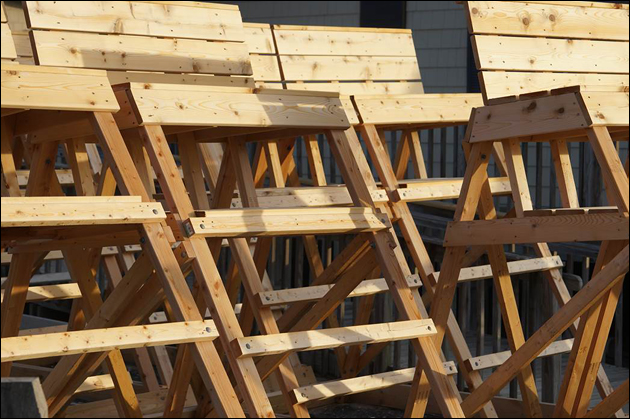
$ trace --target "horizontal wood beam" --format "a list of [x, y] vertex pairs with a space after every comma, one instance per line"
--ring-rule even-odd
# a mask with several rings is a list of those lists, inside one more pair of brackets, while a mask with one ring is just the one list
[[[497, 367], [501, 365], [512, 356], [512, 351], [505, 351], [472, 358], [464, 361], [469, 369], [477, 371]], [[570, 352], [573, 344], [574, 339], [567, 339], [552, 343], [542, 352], [537, 357], [541, 358]]]
[[390, 228], [391, 224], [387, 215], [378, 213], [369, 208], [302, 208], [300, 209], [276, 209], [216, 210], [201, 212], [202, 217], [195, 217], [186, 221], [185, 225], [189, 235], [197, 235], [205, 237], [217, 237], [222, 238], [326, 234], [342, 234], [372, 232]]
[[233, 345], [235, 350], [241, 358], [282, 354], [288, 352], [321, 350], [346, 346], [396, 341], [429, 336], [435, 334], [436, 330], [432, 320], [426, 319], [367, 325], [284, 333], [240, 338], [234, 341]]
[[539, 243], [578, 242], [612, 240], [627, 240], [629, 226], [627, 214], [587, 214], [581, 215], [537, 217], [476, 221], [451, 222], [449, 225], [444, 242], [444, 247]]
[[1, 343], [1, 363], [32, 359], [88, 353], [102, 352], [135, 348], [189, 343], [204, 340], [213, 340], [219, 336], [213, 321], [203, 321], [174, 323], [89, 330], [40, 335], [3, 338]]
[[[58, 300], [68, 300], [81, 298], [81, 293], [78, 285], [74, 283], [70, 284], [62, 284], [42, 286], [35, 286], [29, 287], [27, 294], [27, 302], [40, 302]], [[1, 300], [4, 301], [5, 289], [1, 290]]]
[[[418, 182], [408, 183], [406, 187], [395, 190], [392, 194], [392, 199], [396, 201], [413, 202], [444, 200], [457, 199], [460, 195], [463, 182], [463, 177], [456, 179], [432, 179], [422, 180]], [[490, 178], [490, 185], [493, 196], [511, 195], [511, 186], [508, 177]]]

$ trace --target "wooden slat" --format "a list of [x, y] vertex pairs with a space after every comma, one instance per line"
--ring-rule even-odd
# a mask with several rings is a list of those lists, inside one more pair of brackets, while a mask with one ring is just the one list
[[255, 88], [254, 78], [245, 76], [241, 77], [233, 76], [219, 76], [203, 74], [171, 74], [142, 72], [108, 71], [107, 75], [110, 82], [113, 86], [126, 83], [171, 84], [196, 85], [229, 87], [251, 89]]
[[219, 238], [295, 235], [355, 233], [381, 230], [392, 227], [386, 214], [377, 214], [372, 209], [356, 208], [310, 208], [308, 209], [275, 209], [219, 210], [207, 211], [202, 217], [192, 218], [186, 222], [186, 226], [190, 228], [191, 235], [200, 235], [206, 237], [221, 237]]
[[306, 96], [290, 95], [282, 93], [238, 94], [196, 86], [192, 89], [184, 89], [182, 85], [170, 90], [167, 85], [152, 85], [148, 90], [144, 85], [132, 84], [133, 97], [140, 122], [146, 125], [220, 126], [229, 127], [264, 127], [268, 126], [283, 127], [321, 127], [346, 129], [350, 126], [339, 98], [320, 95]]
[[498, 105], [481, 107], [474, 110], [469, 130], [471, 143], [486, 141], [500, 140], [517, 137], [583, 129], [591, 124], [590, 118], [574, 93], [569, 93], [529, 100], [524, 100]]
[[1, 58], [4, 60], [14, 60], [17, 58], [17, 54], [16, 49], [9, 25], [5, 23], [0, 24], [1, 34]]
[[570, 40], [497, 36], [476, 35], [472, 38], [478, 70], [491, 70], [551, 72], [594, 73], [628, 74], [629, 59], [628, 42], [578, 40]]
[[286, 83], [287, 89], [294, 90], [327, 91], [337, 92], [343, 95], [366, 95], [389, 94], [395, 95], [424, 94], [424, 88], [422, 82], [418, 81], [411, 81], [407, 82], [351, 82], [329, 83], [322, 82], [318, 83]]
[[[428, 179], [406, 184], [407, 187], [400, 188], [393, 192], [394, 199], [407, 202], [417, 202], [443, 200], [457, 199], [460, 195], [463, 182], [463, 179]], [[511, 194], [511, 186], [508, 178], [489, 178], [490, 186], [492, 194], [498, 196]]]
[[237, 339], [234, 345], [240, 357], [266, 356], [279, 354], [291, 351], [307, 351], [328, 349], [345, 346], [390, 342], [434, 335], [436, 331], [431, 319], [417, 320], [337, 328], [256, 336]]
[[113, 389], [115, 385], [112, 378], [108, 373], [104, 375], [95, 376], [87, 378], [84, 382], [74, 393], [77, 394], [91, 393], [109, 390]]
[[2, 338], [1, 355], [2, 362], [36, 359], [54, 356], [65, 356], [77, 354], [101, 352], [134, 348], [186, 343], [213, 340], [219, 336], [212, 320], [164, 324], [88, 330], [53, 334], [30, 336], [23, 336], [12, 338]]
[[279, 63], [276, 57], [272, 55], [251, 55], [250, 57], [254, 80], [264, 82], [278, 82], [282, 80]]
[[112, 70], [139, 71], [147, 71], [233, 75], [252, 75], [252, 69], [246, 44], [240, 43], [215, 43], [202, 40], [153, 38], [123, 35], [116, 36], [86, 33], [35, 31], [32, 34], [35, 47], [36, 60], [39, 65]]
[[14, 202], [12, 198], [2, 198], [1, 212], [2, 216], [1, 228], [14, 227], [72, 226], [86, 225], [137, 224], [165, 221], [166, 215], [161, 205], [157, 203], [126, 203], [90, 201], [68, 197], [63, 201], [59, 200], [43, 203], [39, 199], [32, 202], [25, 198], [23, 199], [17, 198], [18, 202]]
[[449, 225], [444, 243], [446, 247], [457, 246], [493, 245], [503, 244], [571, 242], [613, 240], [627, 240], [629, 224], [627, 215], [611, 214], [582, 215], [543, 217], [529, 217], [521, 219], [507, 219], [495, 220], [454, 222]]
[[589, 114], [594, 126], [600, 126], [613, 127], [615, 126], [628, 127], [629, 123], [629, 96], [628, 92], [618, 92], [614, 93], [610, 92], [582, 92], [580, 95]]
[[466, 3], [470, 19], [472, 33], [477, 34], [511, 35], [518, 36], [591, 39], [596, 40], [629, 40], [629, 22], [627, 10], [616, 8], [577, 7], [573, 5], [553, 4], [541, 4], [522, 2], [498, 1], [470, 1]]
[[487, 99], [524, 94], [572, 86], [583, 86], [586, 91], [596, 91], [606, 89], [627, 92], [630, 84], [628, 75], [594, 74], [564, 73], [542, 73], [520, 72], [500, 72], [486, 71], [481, 73], [481, 81]]
[[291, 55], [289, 56], [281, 56], [280, 59], [284, 75], [285, 81], [363, 81], [420, 80], [420, 73], [416, 57], [401, 57], [347, 56], [303, 55]]
[[[27, 302], [38, 302], [58, 300], [65, 300], [81, 298], [81, 293], [78, 285], [73, 283], [74, 284], [65, 284], [42, 286], [32, 286], [28, 288], [27, 297]], [[1, 291], [2, 302], [4, 299], [5, 289]]]
[[241, 16], [237, 7], [198, 2], [116, 1], [64, 2], [50, 2], [28, 1], [26, 7], [31, 27], [37, 29], [147, 36], [166, 38], [181, 38], [224, 41], [244, 41]]
[[354, 30], [354, 28], [328, 28], [275, 26], [274, 29], [279, 55], [351, 56], [416, 57], [411, 30], [393, 31], [365, 28], [361, 30]]
[[69, 70], [42, 67], [1, 64], [1, 101], [3, 108], [84, 111], [93, 112], [97, 111], [116, 112], [120, 109], [104, 72]]
[[244, 39], [251, 54], [275, 54], [276, 52], [275, 44], [273, 38], [271, 26], [268, 24], [244, 23]]
[[[495, 353], [472, 358], [466, 361], [467, 366], [472, 370], [478, 371], [497, 367], [501, 365], [511, 357], [512, 353], [511, 351], [502, 351], [504, 352]], [[537, 357], [541, 358], [570, 352], [573, 344], [574, 339], [567, 339], [552, 343], [543, 351]]]

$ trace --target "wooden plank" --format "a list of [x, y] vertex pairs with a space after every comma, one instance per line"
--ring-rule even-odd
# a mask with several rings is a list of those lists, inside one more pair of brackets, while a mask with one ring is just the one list
[[[333, 381], [298, 388], [294, 392], [294, 396], [297, 403], [305, 403], [317, 400], [323, 400], [346, 395], [353, 395], [387, 388], [411, 382], [414, 378], [415, 368], [406, 369], [343, 380]], [[451, 373], [452, 369], [445, 366], [447, 372]]]
[[14, 60], [17, 58], [17, 54], [16, 49], [9, 25], [5, 23], [0, 24], [1, 34], [1, 58], [4, 60]]
[[377, 29], [361, 28], [364, 30], [354, 30], [354, 28], [345, 28], [341, 29], [329, 27], [302, 27], [274, 26], [278, 52], [281, 56], [290, 55], [349, 56], [367, 56], [416, 57], [416, 52], [410, 30], [386, 31]]
[[470, 118], [473, 108], [483, 106], [482, 96], [475, 94], [461, 94], [443, 95], [439, 94], [433, 95], [418, 95], [383, 97], [370, 97], [362, 96], [354, 98], [358, 111], [364, 123], [377, 125], [386, 124], [425, 123], [429, 124], [452, 123], [466, 123]]
[[499, 2], [487, 1], [470, 1], [465, 4], [470, 19], [471, 33], [478, 34], [509, 35], [535, 37], [558, 38], [571, 38], [601, 40], [629, 41], [629, 22], [627, 10], [615, 8], [578, 7], [574, 5], [550, 4], [543, 4], [503, 1]]
[[104, 72], [68, 70], [45, 67], [26, 66], [7, 64], [2, 64], [0, 72], [1, 76], [1, 99], [3, 108], [81, 111], [95, 111], [116, 112], [120, 109]]
[[306, 55], [282, 55], [280, 59], [285, 81], [375, 81], [408, 80], [421, 80], [420, 72], [416, 57], [343, 56]]
[[254, 79], [257, 81], [266, 82], [278, 82], [282, 80], [279, 64], [275, 56], [267, 55], [252, 55], [250, 57]]
[[418, 81], [406, 81], [402, 82], [351, 82], [329, 83], [322, 82], [306, 83], [286, 83], [287, 88], [291, 90], [300, 90], [327, 91], [338, 92], [343, 95], [368, 95], [389, 94], [396, 95], [419, 94], [423, 94], [424, 90], [422, 82]]
[[559, 95], [482, 107], [474, 110], [468, 134], [471, 143], [542, 134], [561, 132], [586, 128], [591, 122], [589, 115], [585, 113], [574, 93]]
[[32, 31], [36, 60], [38, 65], [112, 70], [215, 74], [224, 75], [252, 75], [252, 69], [246, 45], [242, 43], [214, 43], [201, 40], [151, 38], [123, 35], [116, 36], [85, 33]]
[[476, 35], [472, 37], [478, 70], [487, 70], [523, 71], [546, 72], [601, 73], [620, 74], [627, 74], [629, 62], [628, 42], [577, 40], [566, 41], [558, 39]]
[[111, 390], [113, 389], [115, 385], [112, 378], [108, 373], [104, 375], [95, 376], [87, 378], [84, 382], [75, 392], [75, 394], [95, 393], [96, 392]]
[[20, 202], [12, 202], [12, 198], [2, 198], [1, 212], [2, 216], [1, 228], [16, 227], [70, 226], [89, 225], [134, 224], [153, 223], [162, 221], [166, 219], [166, 215], [161, 205], [154, 203], [119, 203], [113, 202], [107, 203], [92, 202], [81, 199], [76, 200], [68, 196], [66, 202], [59, 201], [44, 203], [36, 197], [35, 202], [28, 202], [27, 198], [19, 199]]
[[1, 362], [17, 361], [55, 356], [65, 356], [86, 353], [91, 353], [151, 346], [159, 346], [169, 344], [180, 344], [201, 341], [213, 340], [219, 336], [211, 320], [176, 323], [157, 324], [77, 331], [54, 334], [29, 336], [23, 336], [12, 338], [2, 338]]
[[[57, 284], [59, 285], [39, 286], [33, 286], [29, 287], [27, 295], [27, 302], [38, 302], [60, 300], [68, 300], [81, 298], [81, 293], [77, 284]], [[1, 298], [4, 300], [5, 289], [1, 289]]]
[[630, 84], [628, 75], [606, 74], [554, 73], [508, 72], [482, 71], [479, 76], [483, 87], [484, 94], [487, 99], [523, 94], [573, 86], [582, 86], [587, 91], [595, 91], [605, 89], [614, 89], [627, 92]]
[[276, 54], [276, 49], [272, 32], [271, 25], [245, 22], [243, 25], [244, 29], [244, 40], [248, 47], [250, 54]]
[[114, 71], [107, 71], [108, 78], [112, 86], [128, 83], [171, 84], [196, 85], [221, 86], [239, 88], [253, 89], [255, 85], [253, 77], [225, 76], [220, 76], [204, 74], [172, 74], [148, 72]]
[[377, 324], [295, 332], [240, 338], [233, 344], [240, 357], [265, 356], [279, 354], [289, 351], [307, 351], [329, 349], [343, 346], [347, 346], [404, 340], [435, 334], [435, 328], [431, 319], [425, 320], [416, 320]]
[[629, 224], [627, 215], [613, 214], [588, 214], [583, 215], [544, 217], [530, 217], [518, 219], [504, 219], [496, 220], [452, 222], [449, 226], [444, 243], [445, 247], [509, 244], [534, 243], [546, 243], [615, 240], [627, 240]]
[[185, 223], [190, 227], [189, 232], [193, 235], [222, 238], [233, 237], [246, 237], [267, 236], [356, 233], [383, 230], [391, 227], [387, 214], [377, 214], [372, 209], [354, 208], [314, 208], [312, 209], [276, 209], [218, 210], [206, 211], [202, 217], [192, 218]]
[[230, 93], [195, 86], [194, 90], [169, 90], [163, 85], [153, 85], [148, 90], [142, 85], [132, 84], [132, 93], [139, 122], [145, 125], [221, 126], [230, 127], [265, 127], [269, 126], [280, 127], [333, 127], [345, 129], [349, 127], [349, 122], [338, 98], [319, 96], [296, 96], [279, 93], [241, 94], [236, 92]]
[[[472, 358], [466, 361], [470, 369], [478, 371], [498, 367], [508, 360], [512, 355], [510, 350]], [[537, 356], [540, 358], [561, 354], [570, 353], [574, 339], [566, 339], [564, 340], [558, 341], [551, 344]]]
[[580, 95], [593, 123], [593, 126], [603, 126], [612, 127], [617, 126], [624, 127], [628, 127], [629, 123], [629, 92], [582, 92]]
[[[406, 202], [417, 202], [443, 200], [457, 199], [460, 195], [463, 182], [463, 179], [425, 179], [427, 180], [415, 181], [407, 183], [406, 187], [402, 187], [394, 191], [392, 194], [395, 199]], [[489, 178], [492, 194], [498, 196], [511, 194], [511, 186], [508, 178]]]
[[147, 2], [131, 1], [98, 1], [70, 3], [28, 1], [25, 8], [32, 28], [60, 31], [103, 33], [126, 35], [136, 35], [166, 38], [183, 38], [213, 41], [244, 41], [241, 16], [237, 7], [226, 8], [218, 4], [194, 2], [166, 2], [151, 1]]

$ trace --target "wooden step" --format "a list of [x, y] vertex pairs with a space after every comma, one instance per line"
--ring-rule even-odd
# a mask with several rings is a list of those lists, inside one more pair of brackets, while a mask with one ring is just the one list
[[[348, 379], [331, 381], [314, 385], [301, 387], [293, 390], [293, 398], [296, 404], [301, 404], [318, 400], [323, 400], [346, 395], [357, 394], [383, 389], [398, 385], [412, 382], [416, 370], [414, 367], [401, 370], [388, 372]], [[455, 374], [457, 371], [454, 362], [447, 362], [443, 364], [448, 375]]]
[[185, 224], [189, 236], [197, 235], [205, 237], [230, 238], [237, 237], [280, 236], [300, 235], [347, 234], [377, 231], [392, 228], [387, 214], [376, 213], [372, 208], [302, 208], [298, 209], [273, 209], [217, 210], [198, 212], [199, 216], [187, 220]]
[[397, 341], [429, 336], [436, 334], [436, 329], [432, 320], [426, 319], [367, 325], [275, 334], [240, 338], [233, 341], [234, 349], [240, 358], [281, 354], [288, 352], [295, 352], [319, 350], [355, 345]]
[[[425, 179], [408, 182], [400, 188], [392, 193], [392, 197], [393, 201], [416, 202], [457, 199], [460, 195], [463, 182], [463, 178], [458, 178], [454, 179]], [[511, 195], [511, 187], [509, 179], [505, 176], [500, 178], [490, 178], [490, 185], [492, 194], [496, 196], [507, 195]]]
[[30, 227], [48, 227], [69, 226], [139, 224], [160, 222], [166, 219], [166, 215], [162, 206], [157, 203], [142, 203], [139, 197], [67, 197], [25, 198], [3, 198], [1, 200], [1, 228]]
[[2, 338], [1, 347], [1, 362], [10, 362], [58, 356], [65, 356], [86, 353], [90, 353], [145, 347], [181, 344], [215, 339], [219, 336], [212, 320], [124, 327], [104, 329], [87, 330], [6, 338]]
[[[465, 361], [469, 370], [473, 370], [477, 371], [497, 367], [501, 365], [509, 359], [512, 355], [512, 351], [505, 351], [472, 358]], [[549, 345], [537, 358], [541, 358], [561, 354], [568, 353], [571, 351], [574, 339], [568, 339], [555, 342]]]

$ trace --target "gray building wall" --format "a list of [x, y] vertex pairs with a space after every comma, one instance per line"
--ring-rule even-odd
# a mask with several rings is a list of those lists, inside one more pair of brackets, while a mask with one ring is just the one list
[[[455, 93], [466, 92], [467, 88], [466, 68], [467, 64], [467, 28], [463, 9], [453, 1], [407, 1], [407, 27], [412, 29], [421, 71], [427, 93]], [[360, 26], [360, 1], [226, 1], [229, 3], [238, 4], [245, 21], [252, 22], [279, 24], [337, 26]]]

